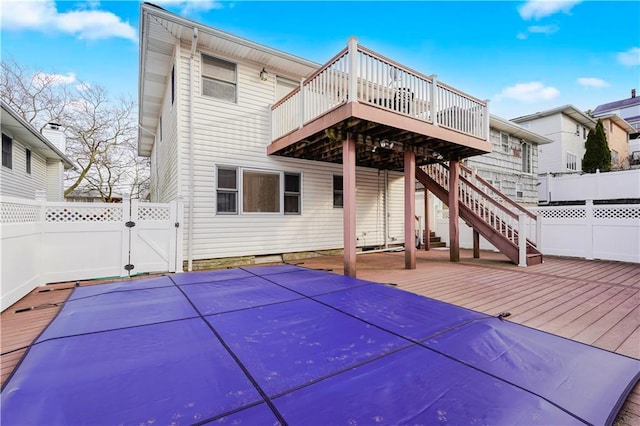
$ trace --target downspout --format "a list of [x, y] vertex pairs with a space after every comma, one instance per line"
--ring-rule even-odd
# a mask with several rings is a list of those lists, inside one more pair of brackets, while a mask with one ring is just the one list
[[187, 255], [188, 266], [187, 271], [193, 271], [193, 228], [194, 206], [194, 144], [193, 140], [194, 136], [193, 124], [194, 108], [193, 81], [193, 64], [197, 45], [198, 33], [198, 29], [194, 27], [190, 54], [189, 67], [189, 184], [188, 205], [189, 203], [187, 242], [188, 246]]

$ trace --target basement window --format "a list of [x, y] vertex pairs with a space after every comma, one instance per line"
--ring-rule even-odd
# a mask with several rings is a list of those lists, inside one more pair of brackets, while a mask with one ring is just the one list
[[202, 57], [202, 94], [207, 96], [232, 102], [236, 102], [237, 72], [236, 64], [217, 58], [203, 54]]

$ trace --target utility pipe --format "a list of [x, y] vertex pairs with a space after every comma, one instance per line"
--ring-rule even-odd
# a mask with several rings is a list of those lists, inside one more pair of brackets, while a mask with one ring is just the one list
[[188, 195], [189, 203], [188, 226], [188, 249], [187, 251], [188, 271], [193, 271], [193, 228], [194, 206], [194, 133], [193, 126], [194, 118], [193, 71], [193, 66], [198, 36], [198, 29], [194, 27], [190, 54], [189, 67], [189, 188]]

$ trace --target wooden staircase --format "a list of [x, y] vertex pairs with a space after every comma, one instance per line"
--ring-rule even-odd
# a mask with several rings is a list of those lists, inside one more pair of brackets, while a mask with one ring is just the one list
[[[429, 240], [429, 247], [432, 248], [437, 248], [446, 247], [446, 243], [441, 240], [441, 237], [436, 236], [435, 232], [434, 231], [430, 231], [428, 236]], [[423, 231], [423, 236], [422, 241], [426, 241], [427, 237], [427, 230]], [[424, 243], [421, 243], [419, 249], [424, 249]]]
[[[522, 264], [524, 258], [527, 266], [542, 263], [542, 253], [536, 248], [535, 238], [537, 226], [536, 216], [502, 193], [482, 178], [476, 175], [468, 168], [461, 166], [459, 189], [459, 217], [516, 264]], [[443, 202], [447, 207], [449, 202], [449, 169], [447, 165], [440, 163], [416, 168], [416, 179]], [[519, 231], [521, 227], [525, 229], [527, 237], [524, 247], [526, 254], [521, 259]]]

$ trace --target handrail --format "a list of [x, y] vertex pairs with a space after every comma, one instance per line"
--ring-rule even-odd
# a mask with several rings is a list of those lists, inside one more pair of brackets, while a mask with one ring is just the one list
[[500, 191], [492, 185], [482, 177], [476, 174], [469, 168], [461, 164], [460, 166], [462, 170], [468, 173], [473, 175], [483, 184], [489, 188], [493, 192], [499, 196], [507, 203], [514, 207], [519, 211], [525, 214], [531, 218], [536, 220], [536, 215], [531, 212], [523, 207], [519, 204], [514, 201], [509, 197]]
[[409, 67], [405, 66], [374, 51], [361, 45], [358, 45], [358, 51], [365, 53], [377, 59], [387, 63], [396, 67], [406, 72], [413, 74], [417, 77], [421, 78], [430, 82], [432, 82], [432, 76], [427, 76]]

